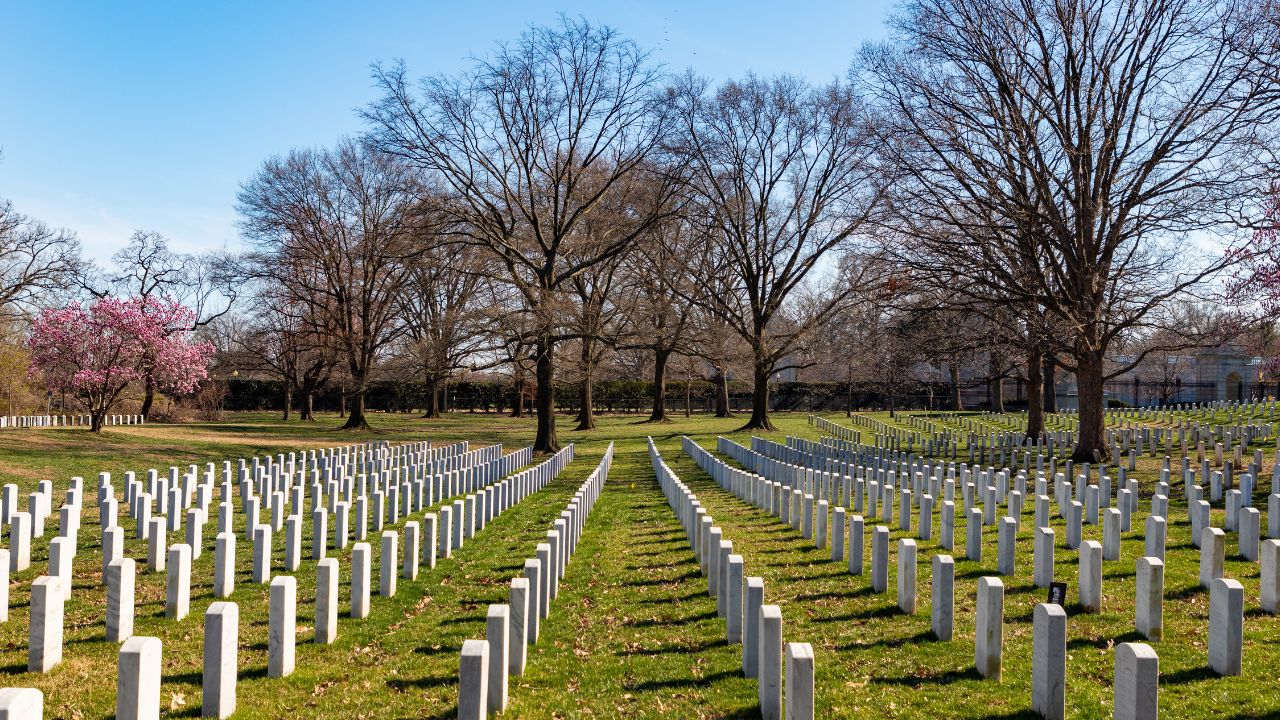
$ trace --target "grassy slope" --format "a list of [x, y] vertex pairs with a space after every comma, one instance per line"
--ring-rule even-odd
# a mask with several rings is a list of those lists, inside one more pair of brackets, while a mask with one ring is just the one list
[[[997, 684], [972, 674], [973, 593], [978, 575], [995, 572], [995, 532], [987, 527], [981, 564], [956, 557], [956, 640], [941, 644], [929, 636], [929, 562], [937, 543], [919, 542], [919, 611], [910, 618], [896, 612], [892, 562], [889, 594], [872, 595], [867, 577], [853, 577], [793, 531], [717, 488], [679, 451], [679, 435], [688, 433], [713, 450], [715, 433], [731, 433], [741, 421], [699, 418], [658, 426], [637, 424], [634, 418], [605, 418], [599, 431], [586, 435], [562, 430], [561, 442], [579, 441], [578, 459], [557, 482], [504, 515], [455, 555], [411, 583], [402, 580], [396, 599], [375, 599], [367, 621], [340, 620], [339, 642], [331, 648], [311, 645], [315, 564], [305, 560], [299, 573], [298, 670], [287, 680], [266, 679], [267, 591], [249, 583], [251, 544], [239, 540], [236, 600], [241, 606], [239, 717], [451, 717], [455, 710], [458, 649], [463, 639], [483, 637], [485, 605], [507, 600], [507, 584], [612, 439], [620, 442], [614, 471], [591, 517], [524, 677], [511, 687], [511, 717], [756, 717], [755, 686], [739, 673], [740, 647], [729, 645], [687, 544], [652, 477], [644, 447], [644, 435], [653, 433], [670, 465], [694, 489], [746, 561], [747, 574], [765, 577], [767, 601], [782, 605], [785, 639], [814, 643], [820, 717], [856, 717], [869, 710], [886, 717], [1025, 717], [1030, 701], [1030, 610], [1045, 594], [1031, 586], [1031, 509], [1023, 520], [1016, 577], [1007, 579], [1004, 680]], [[220, 426], [119, 428], [96, 438], [78, 430], [0, 432], [0, 480], [28, 488], [47, 477], [60, 493], [70, 475], [83, 475], [91, 492], [98, 470], [125, 471], [351, 442], [354, 438], [500, 441], [512, 448], [530, 442], [533, 426], [526, 420], [460, 415], [436, 422], [406, 416], [378, 417], [374, 435], [354, 436], [332, 431], [333, 417], [311, 426], [246, 415]], [[1190, 546], [1184, 505], [1175, 499], [1168, 536], [1164, 641], [1157, 645], [1163, 669], [1161, 707], [1168, 717], [1257, 717], [1280, 713], [1280, 697], [1265, 690], [1280, 664], [1280, 620], [1257, 614], [1258, 567], [1229, 558], [1226, 572], [1246, 585], [1245, 672], [1242, 678], [1213, 678], [1204, 670], [1208, 595], [1197, 588], [1198, 552]], [[32, 568], [12, 579], [10, 622], [0, 626], [0, 661], [6, 686], [35, 686], [46, 690], [46, 717], [110, 717], [114, 710], [115, 645], [102, 640], [105, 593], [101, 586], [95, 510], [84, 513], [63, 665], [44, 677], [25, 673], [28, 587], [45, 568], [47, 543], [37, 542]], [[1110, 717], [1112, 641], [1131, 639], [1135, 558], [1141, 554], [1145, 500], [1119, 560], [1104, 566], [1104, 613], [1072, 616], [1069, 622], [1068, 709], [1072, 717]], [[179, 623], [163, 619], [164, 576], [139, 571], [137, 632], [164, 639], [163, 703], [171, 717], [200, 714], [201, 615], [211, 601], [212, 533], [208, 525], [205, 554], [196, 562], [191, 617]], [[1056, 578], [1075, 584], [1075, 553], [1058, 545]], [[817, 437], [801, 415], [779, 417], [780, 432]], [[1157, 464], [1143, 459], [1139, 474], [1148, 498]], [[339, 553], [346, 598], [349, 551]], [[142, 544], [129, 540], [129, 556], [144, 557]], [[1085, 526], [1085, 539], [1101, 539], [1101, 528]], [[956, 539], [963, 543], [963, 521], [957, 520]]]

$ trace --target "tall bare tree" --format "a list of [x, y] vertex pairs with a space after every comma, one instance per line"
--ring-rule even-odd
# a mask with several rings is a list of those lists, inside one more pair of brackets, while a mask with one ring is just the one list
[[83, 268], [79, 243], [74, 233], [67, 230], [51, 228], [44, 223], [17, 212], [9, 201], [0, 199], [0, 320], [7, 322], [29, 315], [31, 310], [50, 300], [49, 295], [66, 290], [74, 285]]
[[834, 273], [822, 299], [798, 304], [797, 296], [822, 273], [825, 261], [849, 249], [877, 206], [881, 191], [874, 159], [870, 119], [856, 95], [838, 82], [817, 89], [792, 76], [763, 79], [751, 76], [712, 91], [707, 82], [688, 75], [678, 89], [682, 130], [678, 145], [699, 203], [713, 224], [715, 263], [730, 283], [728, 291], [708, 297], [712, 307], [751, 347], [754, 385], [752, 416], [744, 428], [773, 429], [769, 417], [769, 383], [772, 375], [800, 345], [806, 334], [840, 309], [863, 280]]
[[351, 399], [345, 429], [367, 428], [365, 397], [372, 369], [386, 347], [402, 334], [399, 299], [410, 283], [413, 262], [427, 246], [422, 236], [432, 232], [415, 208], [421, 192], [414, 174], [400, 161], [360, 141], [344, 140], [331, 150], [297, 150], [269, 160], [238, 194], [242, 230], [253, 246], [241, 265], [261, 282], [274, 283], [288, 290], [299, 318], [328, 329], [344, 354], [351, 385], [343, 387]]
[[[375, 79], [385, 95], [363, 113], [381, 147], [412, 162], [448, 195], [440, 210], [449, 221], [446, 231], [459, 241], [488, 249], [503, 269], [502, 279], [520, 291], [533, 317], [531, 327], [536, 359], [537, 452], [546, 453], [558, 449], [554, 412], [555, 347], [566, 336], [555, 313], [570, 282], [584, 271], [621, 253], [666, 212], [668, 191], [651, 193], [653, 182], [665, 187], [649, 163], [668, 126], [667, 100], [655, 90], [659, 76], [647, 53], [611, 29], [564, 17], [556, 27], [534, 27], [458, 77], [434, 76], [412, 85], [402, 65], [376, 68]], [[606, 237], [586, 241], [578, 229], [606, 195], [628, 194], [644, 186], [648, 204], [632, 203], [633, 213], [612, 225]]]
[[457, 372], [473, 365], [476, 355], [496, 349], [490, 302], [493, 296], [488, 287], [490, 257], [482, 256], [475, 248], [437, 243], [411, 262], [409, 283], [398, 299], [405, 325], [404, 342], [415, 367], [427, 384], [428, 396], [425, 418], [441, 417], [441, 394], [445, 383]]
[[895, 185], [896, 230], [912, 237], [916, 253], [939, 272], [981, 277], [968, 288], [996, 287], [1021, 308], [1041, 307], [1070, 344], [1070, 354], [1056, 356], [1059, 364], [1075, 373], [1080, 395], [1080, 427], [1074, 455], [1079, 461], [1104, 457], [1103, 384], [1109, 373], [1103, 360], [1116, 339], [1159, 325], [1170, 299], [1204, 293], [1207, 281], [1240, 256], [1209, 247], [1233, 243], [1233, 234], [1263, 188], [1266, 150], [1274, 139], [1280, 96], [1264, 68], [1275, 67], [1277, 26], [1264, 15], [1263, 3], [1197, 0], [911, 0], [893, 20], [895, 44], [870, 47], [863, 57], [871, 87], [892, 122], [885, 126], [882, 147], [886, 165], [903, 170]]

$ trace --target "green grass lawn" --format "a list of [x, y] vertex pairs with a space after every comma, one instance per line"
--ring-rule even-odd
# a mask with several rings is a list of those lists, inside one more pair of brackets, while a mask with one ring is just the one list
[[[740, 673], [740, 646], [730, 646], [684, 536], [655, 482], [644, 447], [651, 433], [670, 466], [691, 487], [745, 560], [747, 574], [765, 577], [767, 602], [782, 606], [785, 640], [810, 642], [816, 651], [818, 717], [952, 718], [1030, 717], [1031, 608], [1046, 594], [1031, 585], [1033, 501], [1025, 504], [1015, 578], [1006, 578], [1004, 677], [1000, 683], [980, 679], [973, 671], [973, 599], [978, 576], [995, 573], [996, 529], [985, 528], [983, 562], [963, 560], [964, 521], [956, 526], [956, 640], [938, 643], [929, 633], [929, 570], [937, 541], [919, 541], [917, 615], [903, 616], [896, 607], [893, 559], [888, 594], [871, 594], [868, 576], [856, 577], [793, 530], [715, 486], [679, 449], [685, 433], [713, 451], [717, 433], [748, 445], [749, 434], [733, 432], [743, 419], [693, 418], [652, 426], [629, 416], [602, 418], [598, 431], [576, 434], [562, 418], [560, 441], [578, 443], [577, 458], [555, 482], [508, 511], [457, 552], [412, 582], [401, 579], [396, 598], [374, 598], [371, 618], [347, 618], [350, 550], [336, 552], [343, 572], [338, 643], [328, 647], [311, 644], [316, 570], [306, 554], [298, 578], [298, 669], [287, 679], [266, 678], [267, 586], [250, 584], [251, 543], [239, 541], [235, 600], [241, 608], [238, 717], [448, 718], [456, 712], [458, 652], [464, 639], [484, 637], [486, 605], [507, 602], [508, 585], [608, 446], [617, 441], [614, 469], [591, 516], [523, 677], [512, 680], [508, 716], [520, 718], [757, 718], [756, 687]], [[61, 494], [73, 474], [83, 476], [90, 500], [99, 470], [121, 473], [376, 439], [499, 442], [512, 449], [532, 442], [533, 421], [463, 413], [432, 421], [408, 415], [373, 416], [375, 431], [358, 435], [336, 431], [337, 418], [285, 423], [265, 414], [239, 414], [224, 423], [113, 428], [97, 437], [77, 428], [0, 432], [0, 482], [15, 482], [26, 492], [47, 478]], [[1215, 678], [1206, 669], [1207, 593], [1198, 589], [1198, 551], [1191, 546], [1184, 502], [1173, 497], [1166, 564], [1165, 640], [1154, 645], [1162, 660], [1161, 711], [1169, 718], [1279, 717], [1280, 620], [1258, 613], [1258, 566], [1235, 559], [1236, 539], [1229, 534], [1227, 572], [1246, 588], [1244, 676]], [[25, 673], [30, 581], [46, 572], [48, 534], [35, 544], [32, 568], [11, 578], [11, 619], [0, 627], [0, 660], [5, 686], [42, 688], [46, 695], [46, 717], [105, 718], [114, 713], [117, 644], [104, 641], [104, 605], [96, 507], [85, 507], [72, 598], [67, 605], [64, 662], [47, 675]], [[1105, 563], [1103, 613], [1089, 616], [1069, 607], [1068, 714], [1079, 719], [1111, 717], [1112, 643], [1133, 640], [1134, 562], [1143, 553], [1141, 531], [1160, 462], [1145, 457], [1138, 463], [1143, 499], [1119, 561]], [[194, 563], [191, 615], [181, 622], [163, 619], [165, 576], [138, 570], [136, 634], [160, 637], [164, 645], [162, 705], [170, 717], [199, 716], [203, 612], [211, 602], [213, 520], [205, 530], [206, 552]], [[1057, 518], [1056, 578], [1075, 588], [1076, 554], [1062, 546], [1066, 528]], [[819, 438], [802, 414], [778, 416], [776, 442], [788, 434]], [[146, 557], [122, 508], [129, 557]], [[1101, 540], [1101, 527], [1085, 526], [1084, 539]]]

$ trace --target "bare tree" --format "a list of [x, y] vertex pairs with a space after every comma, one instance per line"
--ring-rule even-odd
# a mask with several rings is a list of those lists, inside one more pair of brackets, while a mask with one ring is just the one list
[[699, 289], [689, 270], [691, 258], [705, 257], [704, 234], [698, 233], [696, 226], [686, 215], [677, 214], [654, 226], [638, 245], [636, 256], [626, 283], [624, 303], [632, 309], [627, 337], [620, 345], [626, 349], [644, 350], [652, 354], [652, 410], [647, 422], [664, 422], [668, 420], [666, 402], [668, 365], [673, 355], [691, 351], [690, 335], [696, 306], [690, 299]]
[[365, 397], [371, 373], [383, 350], [404, 332], [398, 300], [410, 282], [413, 261], [427, 247], [421, 236], [432, 233], [414, 207], [420, 191], [415, 177], [403, 163], [361, 142], [345, 140], [332, 150], [297, 150], [267, 161], [252, 180], [243, 186], [238, 196], [242, 230], [253, 245], [241, 266], [263, 283], [274, 283], [290, 292], [290, 300], [297, 305], [296, 316], [329, 332], [344, 354], [351, 384], [343, 388], [351, 400], [345, 429], [367, 428]]
[[29, 315], [31, 310], [49, 301], [51, 295], [67, 290], [74, 285], [83, 268], [79, 243], [74, 234], [67, 230], [55, 229], [15, 211], [9, 201], [0, 199], [0, 320], [9, 321]]
[[1079, 461], [1105, 457], [1103, 390], [1106, 352], [1118, 338], [1159, 325], [1169, 300], [1205, 292], [1205, 284], [1240, 255], [1202, 249], [1214, 243], [1228, 243], [1262, 187], [1266, 147], [1273, 139], [1280, 99], [1264, 69], [1277, 58], [1276, 25], [1264, 17], [1261, 3], [1202, 0], [912, 0], [893, 21], [897, 44], [872, 47], [864, 54], [871, 89], [892, 121], [884, 127], [882, 149], [886, 164], [904, 171], [895, 184], [895, 224], [937, 271], [975, 275], [1022, 308], [1041, 307], [1070, 345], [1071, 354], [1056, 356], [1059, 364], [1075, 373], [1080, 393]]
[[[488, 249], [503, 269], [502, 279], [520, 291], [533, 317], [531, 341], [536, 359], [537, 452], [546, 453], [557, 450], [554, 409], [555, 346], [565, 335], [555, 312], [570, 281], [586, 270], [621, 253], [666, 212], [667, 182], [654, 176], [650, 160], [667, 128], [666, 98], [654, 90], [659, 77], [647, 54], [612, 30], [565, 17], [555, 28], [534, 27], [457, 78], [435, 76], [412, 86], [402, 65], [376, 68], [375, 78], [385, 95], [363, 113], [381, 147], [412, 162], [448, 194], [440, 209], [449, 222], [446, 232], [458, 241]], [[578, 230], [606, 195], [628, 194], [632, 187], [644, 186], [648, 204], [632, 203], [633, 213], [612, 225], [606, 238], [587, 242]], [[664, 190], [651, 192], [655, 182]]]
[[444, 384], [457, 372], [472, 367], [475, 355], [496, 349], [490, 305], [492, 294], [487, 287], [491, 273], [487, 256], [480, 256], [475, 248], [436, 243], [411, 262], [408, 284], [398, 299], [405, 325], [404, 343], [415, 367], [427, 384], [428, 396], [424, 417], [435, 418], [442, 416], [441, 395]]
[[869, 117], [850, 88], [836, 83], [816, 89], [793, 77], [762, 79], [752, 76], [710, 92], [707, 82], [688, 76], [678, 90], [683, 131], [680, 148], [698, 200], [714, 224], [715, 254], [732, 287], [710, 298], [713, 308], [751, 346], [754, 386], [752, 415], [745, 428], [772, 429], [769, 414], [769, 378], [800, 345], [805, 335], [838, 310], [863, 280], [837, 274], [821, 300], [801, 309], [794, 303], [796, 292], [819, 275], [825, 258], [848, 249], [876, 206], [881, 192], [873, 159]]

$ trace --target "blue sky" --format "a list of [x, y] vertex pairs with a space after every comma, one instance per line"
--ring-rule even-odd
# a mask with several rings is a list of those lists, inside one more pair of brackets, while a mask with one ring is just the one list
[[860, 42], [881, 37], [890, 2], [588, 3], [584, 2], [340, 3], [215, 2], [195, 3], [86, 2], [66, 3], [4, 0], [0, 34], [0, 198], [11, 199], [18, 211], [77, 232], [90, 258], [105, 260], [137, 229], [157, 230], [184, 251], [238, 246], [234, 194], [265, 158], [294, 147], [324, 145], [362, 128], [353, 111], [374, 98], [368, 67], [375, 61], [403, 58], [414, 75], [456, 71], [533, 23], [550, 23], [560, 10], [612, 26], [653, 52], [670, 70], [692, 69], [713, 79], [788, 72], [819, 82], [843, 75]]

